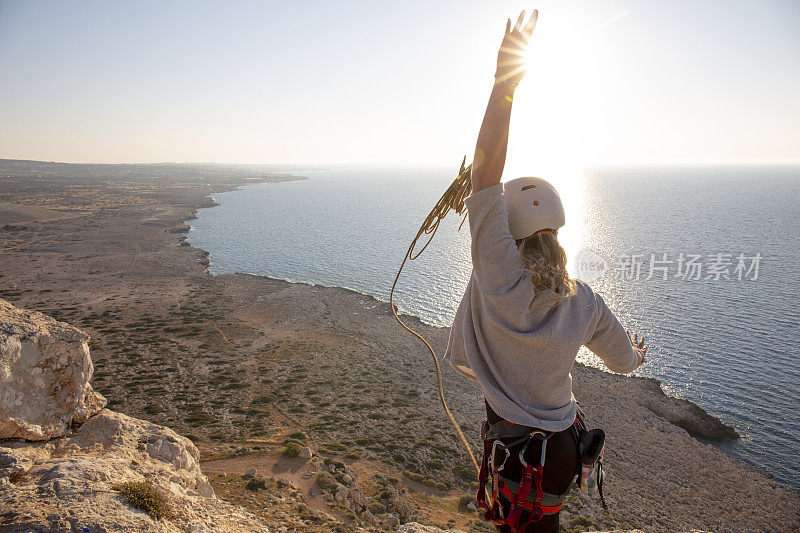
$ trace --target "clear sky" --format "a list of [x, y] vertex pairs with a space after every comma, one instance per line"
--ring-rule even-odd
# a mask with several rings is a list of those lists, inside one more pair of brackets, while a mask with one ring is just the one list
[[567, 159], [575, 162], [800, 161], [800, 1], [736, 1], [542, 0], [532, 4], [500, 0], [416, 1], [139, 1], [135, 2], [0, 0], [0, 157], [82, 162], [212, 161], [238, 163], [444, 163], [456, 166], [463, 154], [471, 154], [492, 82], [496, 52], [507, 19], [523, 8], [538, 7], [541, 16], [532, 40], [528, 74], [516, 96], [509, 157], [518, 162], [539, 158]]

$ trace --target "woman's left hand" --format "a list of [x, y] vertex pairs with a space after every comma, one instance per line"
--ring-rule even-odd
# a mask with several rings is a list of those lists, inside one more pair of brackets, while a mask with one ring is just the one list
[[645, 357], [647, 352], [648, 346], [643, 335], [640, 340], [638, 336], [635, 332], [632, 337], [629, 330], [626, 330], [634, 350], [639, 357], [639, 361], [637, 367], [642, 365], [646, 361]]
[[495, 76], [496, 83], [504, 83], [515, 86], [521, 81], [525, 74], [525, 60], [528, 44], [538, 19], [538, 10], [533, 10], [528, 22], [523, 25], [525, 18], [525, 11], [521, 12], [513, 29], [511, 25], [511, 19], [508, 19], [505, 34], [498, 55], [497, 68]]

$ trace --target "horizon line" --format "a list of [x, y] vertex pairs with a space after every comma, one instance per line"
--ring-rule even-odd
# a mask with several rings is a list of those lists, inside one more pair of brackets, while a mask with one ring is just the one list
[[[11, 162], [34, 163], [65, 165], [105, 165], [109, 166], [120, 165], [140, 166], [153, 165], [186, 165], [250, 166], [301, 167], [322, 167], [329, 168], [379, 166], [418, 167], [450, 166], [456, 164], [451, 162], [433, 161], [422, 161], [414, 163], [391, 161], [331, 162], [269, 162], [245, 162], [193, 161], [146, 161], [142, 162], [118, 161], [62, 161], [35, 159], [0, 157], [0, 162]], [[585, 168], [611, 166], [800, 166], [800, 159], [696, 159], [686, 158], [682, 159], [604, 160], [586, 161], [578, 165]]]

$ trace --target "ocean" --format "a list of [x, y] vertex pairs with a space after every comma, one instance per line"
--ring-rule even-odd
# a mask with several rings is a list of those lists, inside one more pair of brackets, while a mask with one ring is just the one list
[[[603, 296], [625, 326], [645, 336], [650, 344], [648, 360], [635, 374], [659, 379], [668, 394], [689, 399], [737, 429], [742, 439], [716, 445], [728, 453], [771, 473], [778, 481], [800, 489], [800, 415], [800, 295], [800, 228], [800, 167], [611, 167], [559, 172], [546, 176], [563, 194], [568, 223], [558, 234], [570, 258], [570, 271], [587, 282]], [[256, 184], [213, 196], [219, 206], [200, 210], [188, 236], [192, 245], [210, 251], [210, 268], [213, 274], [243, 272], [357, 290], [387, 301], [390, 287], [410, 242], [433, 205], [455, 176], [457, 168], [359, 168], [298, 172], [310, 179], [272, 184]], [[469, 236], [467, 225], [458, 233], [459, 217], [451, 211], [423, 256], [407, 264], [395, 300], [401, 311], [419, 316], [429, 324], [449, 326], [470, 275]], [[602, 363], [585, 348], [577, 360], [603, 369]]]

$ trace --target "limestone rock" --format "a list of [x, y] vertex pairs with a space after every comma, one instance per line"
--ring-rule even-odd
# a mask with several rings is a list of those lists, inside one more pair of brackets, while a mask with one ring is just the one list
[[0, 479], [4, 479], [12, 482], [16, 482], [30, 470], [33, 465], [33, 461], [25, 455], [8, 448], [0, 447]]
[[[0, 501], [4, 502], [4, 514], [0, 515], [0, 530], [11, 526], [40, 531], [60, 530], [58, 524], [73, 524], [73, 530], [108, 531], [244, 531], [257, 532], [269, 531], [262, 521], [242, 508], [216, 498], [213, 490], [199, 467], [197, 450], [191, 441], [162, 426], [105, 409], [75, 430], [71, 437], [45, 442], [6, 441], [0, 451], [0, 465], [19, 464], [30, 470], [15, 481], [0, 484]], [[130, 481], [151, 483], [167, 495], [175, 517], [154, 522], [148, 515], [127, 505], [114, 486]]]
[[682, 428], [692, 435], [714, 440], [735, 439], [741, 437], [734, 428], [725, 424], [718, 419], [710, 415], [694, 403], [684, 399], [674, 398], [664, 395], [657, 401], [651, 398], [644, 399], [641, 404], [657, 415]]
[[313, 455], [313, 452], [310, 447], [304, 447], [302, 451], [300, 452], [299, 457], [305, 459], [311, 459]]
[[366, 505], [366, 499], [360, 491], [351, 489], [351, 491], [349, 495], [355, 503], [356, 503], [362, 507]]
[[106, 400], [92, 389], [90, 382], [93, 370], [88, 347], [88, 335], [74, 327], [37, 312], [31, 312], [15, 307], [8, 302], [0, 299], [0, 439], [19, 438], [39, 441], [69, 434], [73, 424], [82, 424], [106, 405]]
[[257, 474], [249, 478], [250, 479], [246, 487], [249, 490], [263, 490], [268, 488], [271, 484], [265, 477], [259, 474]]
[[361, 514], [361, 517], [364, 522], [369, 525], [374, 525], [378, 523], [378, 522], [375, 516], [368, 510], [364, 510]]
[[375, 516], [380, 522], [384, 523], [390, 527], [396, 527], [400, 525], [399, 519], [394, 515], [387, 513], [382, 513]]

